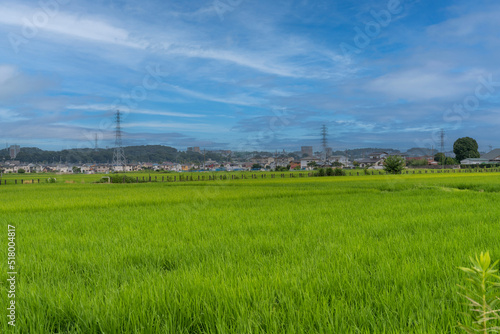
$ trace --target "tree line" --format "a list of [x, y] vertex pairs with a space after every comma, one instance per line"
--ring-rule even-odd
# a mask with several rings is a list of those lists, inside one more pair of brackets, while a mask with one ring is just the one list
[[[80, 149], [70, 149], [58, 151], [48, 151], [33, 147], [23, 147], [15, 159], [23, 163], [42, 163], [46, 164], [59, 163], [94, 163], [98, 164], [111, 163], [113, 159], [113, 148], [103, 149], [92, 149], [88, 148]], [[175, 163], [203, 163], [204, 157], [203, 153], [191, 152], [183, 152], [171, 147], [159, 145], [147, 145], [143, 146], [134, 146], [124, 147], [125, 156], [128, 163], [143, 162], [160, 163], [168, 161]], [[205, 155], [205, 160], [226, 161], [228, 158], [216, 153], [207, 151]], [[0, 151], [0, 157], [1, 161], [11, 160], [7, 148]]]

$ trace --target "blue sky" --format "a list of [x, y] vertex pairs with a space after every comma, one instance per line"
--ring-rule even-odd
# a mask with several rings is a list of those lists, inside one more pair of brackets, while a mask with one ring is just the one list
[[483, 151], [500, 146], [500, 68], [497, 63], [500, 50], [500, 4], [495, 1], [462, 1], [400, 0], [378, 1], [277, 1], [244, 0], [188, 1], [76, 1], [68, 0], [16, 1], [6, 0], [0, 12], [0, 140], [13, 144], [51, 149], [93, 147], [96, 133], [101, 147], [114, 146], [113, 112], [118, 108], [124, 112], [124, 145], [163, 144], [183, 150], [190, 145], [210, 149], [255, 150], [296, 150], [305, 144], [320, 149], [320, 127], [325, 123], [329, 130], [329, 144], [335, 150], [364, 147], [389, 147], [403, 150], [413, 147], [439, 147], [439, 129], [446, 130], [446, 149], [451, 149], [454, 140], [465, 135], [475, 138]]

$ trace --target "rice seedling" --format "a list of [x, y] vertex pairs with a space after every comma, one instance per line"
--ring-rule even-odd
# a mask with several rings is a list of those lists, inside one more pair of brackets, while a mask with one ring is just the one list
[[500, 277], [496, 274], [498, 271], [497, 267], [499, 260], [492, 264], [489, 252], [483, 253], [482, 251], [480, 255], [470, 259], [472, 264], [472, 268], [462, 267], [459, 268], [469, 276], [466, 280], [470, 283], [469, 286], [459, 286], [463, 291], [462, 295], [467, 301], [467, 305], [471, 314], [472, 321], [472, 325], [466, 325], [459, 323], [460, 327], [469, 333], [473, 333], [480, 332], [485, 334], [490, 333], [495, 333], [500, 331], [500, 311], [499, 307], [500, 303]]

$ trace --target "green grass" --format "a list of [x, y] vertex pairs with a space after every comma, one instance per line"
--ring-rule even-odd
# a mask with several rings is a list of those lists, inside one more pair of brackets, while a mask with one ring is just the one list
[[3, 253], [0, 302], [5, 311], [7, 303], [7, 224], [15, 225], [17, 232], [17, 325], [15, 331], [8, 327], [4, 314], [0, 331], [26, 333], [458, 333], [457, 323], [468, 320], [460, 313], [466, 311], [455, 286], [464, 279], [457, 267], [467, 265], [471, 255], [488, 249], [495, 260], [500, 257], [500, 173], [478, 173], [474, 174], [449, 174], [269, 179], [205, 182], [129, 184], [48, 184], [0, 187], [0, 216], [4, 238], [0, 234]]

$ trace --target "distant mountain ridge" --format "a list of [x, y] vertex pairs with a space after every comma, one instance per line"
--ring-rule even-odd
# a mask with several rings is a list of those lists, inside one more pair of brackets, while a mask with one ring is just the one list
[[[34, 147], [22, 147], [20, 152], [15, 159], [23, 163], [44, 163], [48, 164], [53, 163], [111, 163], [113, 158], [113, 148], [103, 149], [92, 149], [88, 148], [82, 149], [72, 149], [57, 151], [47, 151]], [[124, 148], [126, 159], [128, 163], [141, 162], [149, 162], [156, 163], [168, 161], [181, 163], [198, 162], [203, 162], [203, 154], [195, 152], [182, 152], [172, 147], [159, 145], [146, 145], [144, 146], [129, 146]], [[215, 160], [225, 159], [221, 155], [211, 152], [207, 152], [205, 158]], [[1, 161], [10, 160], [7, 149], [0, 150], [0, 157]]]

